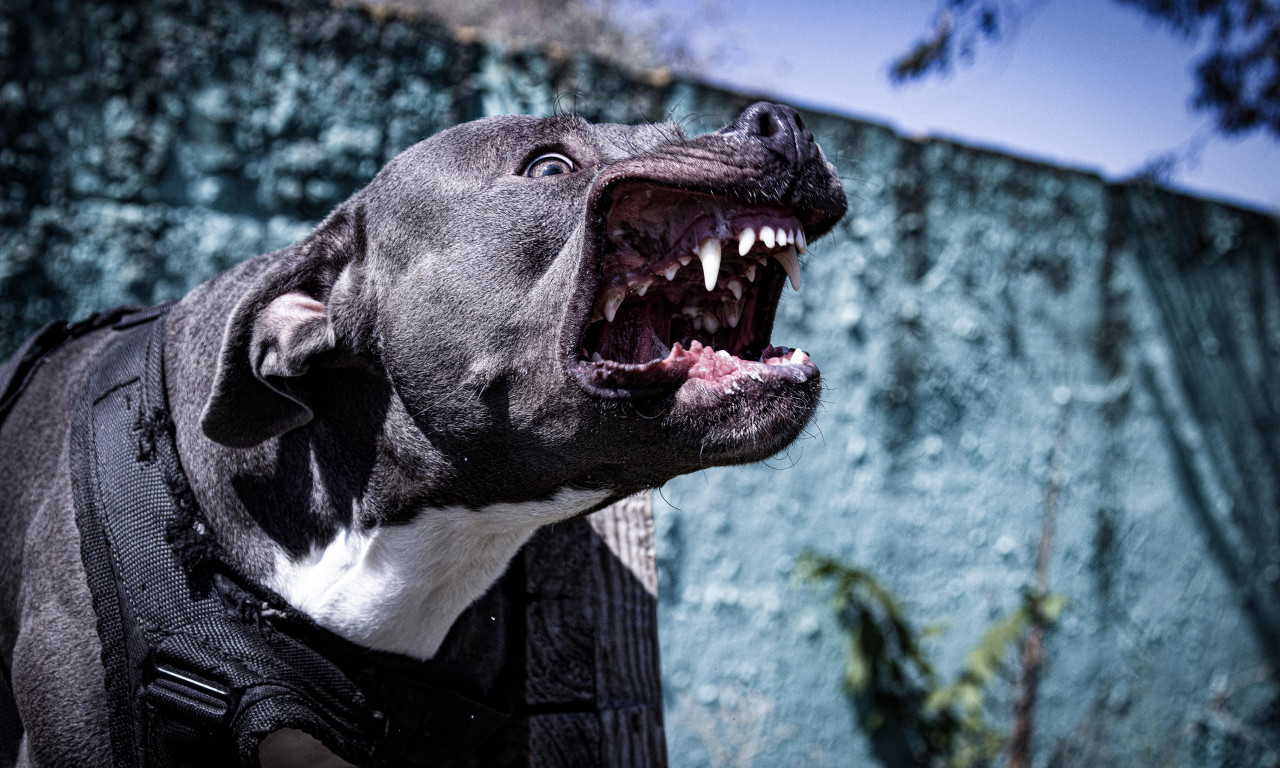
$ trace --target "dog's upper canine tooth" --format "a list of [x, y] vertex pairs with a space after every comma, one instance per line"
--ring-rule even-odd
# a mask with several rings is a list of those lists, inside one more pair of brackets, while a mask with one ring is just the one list
[[793, 289], [799, 291], [801, 284], [801, 278], [800, 267], [795, 246], [787, 246], [786, 248], [775, 252], [771, 255], [780, 262], [787, 274]]
[[698, 251], [698, 256], [701, 261], [704, 277], [704, 283], [707, 291], [714, 290], [719, 271], [721, 260], [721, 242], [717, 239], [712, 238], [703, 242]]
[[606, 293], [605, 302], [603, 311], [605, 319], [609, 322], [613, 322], [618, 309], [623, 302], [626, 294], [624, 290], [612, 289]]
[[763, 226], [760, 230], [759, 237], [760, 241], [768, 248], [774, 248], [776, 243], [774, 229], [768, 226]]
[[739, 240], [738, 251], [740, 256], [744, 256], [748, 253], [755, 243], [756, 239], [756, 234], [753, 228], [748, 227], [739, 234]]

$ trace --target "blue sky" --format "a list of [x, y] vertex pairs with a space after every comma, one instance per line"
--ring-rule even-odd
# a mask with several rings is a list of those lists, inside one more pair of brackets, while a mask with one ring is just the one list
[[[1190, 110], [1196, 45], [1159, 28], [1141, 13], [1110, 0], [1046, 0], [1024, 15], [1017, 31], [998, 46], [982, 48], [974, 65], [958, 67], [951, 76], [895, 89], [886, 79], [887, 64], [926, 31], [936, 8], [935, 0], [727, 0], [715, 4], [716, 15], [690, 26], [700, 31], [699, 46], [722, 45], [737, 52], [720, 58], [707, 73], [713, 81], [793, 102], [884, 122], [909, 135], [936, 135], [1096, 172], [1114, 180], [1126, 177], [1155, 155], [1177, 147], [1211, 128], [1210, 116]], [[1192, 193], [1280, 212], [1280, 144], [1257, 134], [1243, 140], [1215, 138], [1205, 146], [1198, 164], [1177, 174], [1173, 185]], [[657, 0], [676, 19], [700, 12], [697, 0]]]

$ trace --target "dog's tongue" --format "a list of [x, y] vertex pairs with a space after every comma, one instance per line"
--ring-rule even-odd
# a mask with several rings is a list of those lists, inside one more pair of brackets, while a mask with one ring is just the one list
[[626, 302], [620, 307], [613, 321], [604, 325], [599, 351], [603, 358], [625, 363], [641, 363], [664, 358], [669, 351], [660, 340], [669, 337], [671, 318], [669, 309], [650, 302]]

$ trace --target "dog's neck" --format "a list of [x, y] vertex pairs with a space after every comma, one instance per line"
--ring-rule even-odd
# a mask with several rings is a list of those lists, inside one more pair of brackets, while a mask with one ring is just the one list
[[[313, 441], [270, 441], [254, 448], [234, 449], [211, 442], [200, 432], [199, 415], [211, 387], [210, 360], [216, 359], [225, 319], [240, 294], [238, 286], [260, 267], [251, 261], [201, 288], [171, 310], [166, 333], [165, 358], [166, 384], [182, 463], [195, 496], [224, 550], [249, 577], [272, 589], [323, 626], [362, 646], [423, 658], [432, 657], [459, 614], [499, 578], [514, 555], [538, 527], [577, 515], [602, 504], [609, 492], [561, 488], [542, 494], [539, 501], [492, 504], [475, 509], [431, 502], [432, 464], [415, 468], [417, 485], [406, 491], [403, 478], [386, 479], [395, 472], [395, 457], [364, 457], [365, 448], [341, 444], [350, 433], [339, 428]], [[356, 454], [359, 460], [380, 462], [356, 477], [338, 477]], [[253, 509], [256, 496], [270, 501]]]
[[292, 604], [329, 629], [364, 646], [426, 659], [435, 653], [455, 619], [500, 576], [518, 550], [538, 527], [568, 518], [600, 504], [607, 492], [563, 489], [546, 501], [500, 504], [476, 510], [459, 507], [424, 509], [408, 524], [378, 526], [368, 531], [340, 530], [330, 543], [296, 559], [278, 549], [276, 567], [268, 584]]

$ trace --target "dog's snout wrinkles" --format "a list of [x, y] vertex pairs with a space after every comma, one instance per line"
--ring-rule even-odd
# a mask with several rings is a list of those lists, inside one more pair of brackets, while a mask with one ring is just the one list
[[770, 150], [797, 165], [803, 164], [818, 156], [818, 148], [813, 136], [797, 112], [792, 107], [765, 102], [757, 102], [746, 109], [731, 123], [723, 131], [728, 134], [739, 133], [762, 144]]

